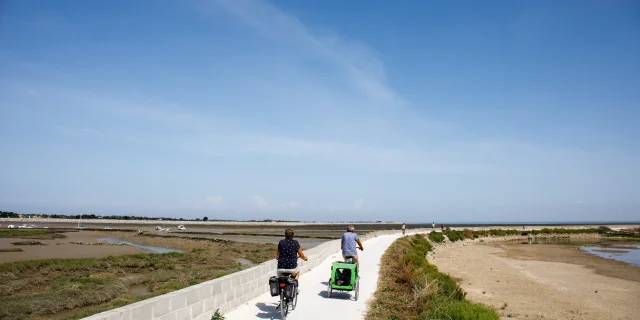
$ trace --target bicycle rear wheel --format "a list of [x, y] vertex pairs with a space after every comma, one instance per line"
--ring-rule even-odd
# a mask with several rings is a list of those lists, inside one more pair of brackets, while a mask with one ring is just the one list
[[294, 296], [291, 303], [292, 310], [295, 310], [297, 305], [298, 296], [297, 291], [297, 287], [296, 287], [294, 292]]
[[355, 294], [354, 299], [355, 297], [355, 301], [357, 301], [359, 296], [359, 280], [357, 280], [355, 284], [355, 289], [354, 287]]
[[284, 293], [281, 293], [280, 300], [280, 310], [281, 318], [282, 320], [286, 320], [286, 319], [288, 312], [288, 300], [284, 297]]

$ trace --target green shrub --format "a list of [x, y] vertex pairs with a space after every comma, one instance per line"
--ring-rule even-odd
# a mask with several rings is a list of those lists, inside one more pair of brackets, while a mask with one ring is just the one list
[[459, 231], [451, 230], [446, 230], [445, 233], [451, 242], [455, 242], [461, 240], [465, 239], [464, 238], [463, 232]]
[[463, 232], [463, 237], [466, 239], [472, 239], [476, 238], [476, 237], [473, 231], [469, 229], [464, 229]]
[[219, 309], [216, 309], [216, 310], [213, 315], [212, 314], [211, 320], [225, 320], [225, 318], [219, 311]]
[[444, 241], [444, 237], [442, 233], [433, 231], [429, 234], [428, 238], [432, 241], [437, 243], [441, 243]]
[[598, 229], [598, 233], [604, 234], [612, 232], [612, 229], [606, 226], [600, 226]]

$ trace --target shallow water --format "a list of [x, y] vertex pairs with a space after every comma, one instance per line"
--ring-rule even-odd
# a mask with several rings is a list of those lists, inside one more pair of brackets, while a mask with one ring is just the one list
[[235, 260], [240, 263], [244, 266], [248, 266], [251, 267], [257, 265], [251, 261], [247, 259], [241, 258], [236, 258]]
[[565, 238], [559, 237], [534, 237], [532, 243], [535, 244], [550, 244], [573, 245], [597, 245], [601, 243], [601, 239], [589, 239], [577, 238], [563, 237]]
[[[626, 240], [614, 239], [608, 238], [594, 239], [550, 237], [535, 237], [532, 243], [537, 244], [570, 245], [579, 247], [583, 251], [604, 258], [617, 260], [629, 263], [630, 265], [640, 266], [640, 245], [636, 242], [630, 242]], [[521, 243], [526, 244], [526, 240]]]
[[175, 249], [165, 248], [161, 247], [149, 246], [142, 245], [129, 242], [114, 238], [98, 238], [97, 241], [105, 241], [111, 243], [123, 243], [152, 251], [159, 253], [179, 252], [183, 252], [183, 251]]
[[143, 284], [144, 285], [138, 285], [128, 288], [128, 292], [133, 295], [137, 296], [144, 295], [149, 293], [148, 288], [148, 286]]
[[624, 248], [622, 246], [618, 246], [614, 248], [607, 246], [586, 246], [579, 248], [582, 250], [591, 254], [604, 258], [608, 259], [612, 259], [621, 261], [626, 262], [633, 265], [640, 266], [640, 245], [625, 245]]

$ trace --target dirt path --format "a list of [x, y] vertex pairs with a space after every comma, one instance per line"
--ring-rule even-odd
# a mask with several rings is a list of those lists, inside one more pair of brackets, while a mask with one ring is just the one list
[[557, 245], [487, 244], [475, 244], [438, 246], [435, 253], [429, 255], [429, 260], [438, 266], [440, 270], [458, 279], [470, 300], [493, 306], [498, 310], [503, 319], [636, 319], [640, 311], [640, 267], [630, 265], [620, 262], [601, 258], [582, 252], [571, 246]]

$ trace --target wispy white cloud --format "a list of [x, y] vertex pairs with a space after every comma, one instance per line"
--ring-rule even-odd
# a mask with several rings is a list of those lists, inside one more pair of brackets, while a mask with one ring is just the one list
[[265, 197], [257, 195], [251, 197], [251, 200], [254, 206], [262, 208], [270, 206], [268, 201]]
[[[586, 156], [582, 150], [567, 148], [550, 148], [506, 140], [502, 141], [460, 140], [441, 138], [442, 132], [429, 132], [437, 137], [424, 137], [418, 132], [412, 137], [402, 135], [384, 145], [372, 140], [349, 142], [323, 138], [313, 139], [274, 134], [265, 134], [251, 127], [238, 118], [209, 118], [186, 106], [175, 108], [159, 106], [150, 107], [124, 100], [115, 100], [94, 95], [75, 92], [74, 98], [96, 108], [97, 113], [111, 113], [127, 119], [133, 118], [143, 124], [157, 126], [164, 134], [150, 134], [126, 127], [115, 131], [111, 128], [98, 129], [85, 127], [73, 128], [56, 124], [53, 129], [68, 134], [93, 135], [130, 143], [150, 144], [213, 156], [270, 155], [314, 159], [339, 162], [344, 166], [356, 166], [362, 170], [381, 172], [398, 172], [432, 174], [488, 174], [495, 173], [528, 174], [543, 171], [550, 166], [567, 165], [571, 161], [580, 162]], [[65, 94], [57, 93], [63, 97], [70, 97]], [[572, 165], [570, 170], [575, 170], [576, 166]], [[343, 140], [349, 140], [348, 134]]]
[[390, 88], [385, 83], [385, 67], [373, 50], [365, 45], [354, 40], [345, 40], [335, 34], [331, 35], [321, 35], [315, 34], [293, 15], [284, 12], [267, 1], [259, 0], [217, 0], [216, 3], [248, 25], [258, 30], [262, 33], [275, 40], [297, 48], [309, 55], [318, 55], [338, 66], [350, 79], [353, 85], [373, 101], [389, 104], [397, 104], [402, 103], [402, 99]]
[[301, 204], [299, 202], [292, 201], [285, 203], [281, 204], [281, 208], [285, 209], [294, 208], [299, 208]]
[[364, 199], [361, 198], [359, 199], [354, 200], [353, 205], [353, 209], [358, 210], [362, 209], [362, 208], [364, 204]]
[[213, 195], [215, 196], [207, 196], [205, 199], [206, 202], [213, 204], [218, 204], [223, 201], [223, 197], [221, 196]]

